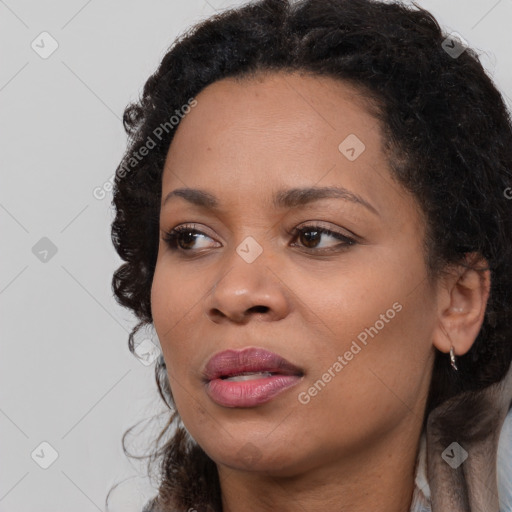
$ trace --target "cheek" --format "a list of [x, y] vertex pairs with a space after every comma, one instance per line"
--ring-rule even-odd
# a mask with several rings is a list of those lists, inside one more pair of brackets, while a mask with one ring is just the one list
[[156, 327], [159, 325], [166, 328], [167, 336], [171, 334], [170, 329], [174, 332], [183, 329], [183, 324], [189, 322], [189, 316], [197, 315], [197, 311], [200, 306], [198, 299], [205, 291], [200, 292], [197, 280], [192, 278], [186, 271], [175, 264], [166, 260], [165, 256], [158, 260], [155, 270], [151, 290], [151, 306], [153, 319]]
[[157, 263], [154, 275], [151, 291], [151, 305], [153, 321], [159, 339], [167, 369], [168, 377], [174, 402], [181, 416], [189, 417], [197, 415], [196, 408], [197, 404], [189, 399], [190, 392], [185, 390], [183, 386], [186, 381], [186, 369], [190, 367], [189, 361], [190, 355], [186, 341], [187, 332], [190, 333], [190, 320], [188, 315], [192, 315], [194, 311], [188, 303], [194, 304], [193, 298], [189, 295], [186, 283], [181, 281], [179, 276], [170, 268]]
[[151, 289], [151, 306], [153, 321], [161, 345], [164, 358], [169, 372], [174, 374], [174, 366], [178, 367], [181, 360], [185, 354], [180, 351], [180, 347], [186, 347], [185, 343], [180, 343], [183, 337], [187, 314], [190, 314], [189, 302], [193, 303], [188, 297], [186, 286], [179, 281], [179, 277], [173, 272], [164, 266], [157, 263]]
[[323, 442], [332, 447], [349, 446], [362, 449], [374, 439], [378, 439], [384, 431], [390, 431], [412, 416], [421, 417], [423, 400], [428, 389], [429, 361], [429, 350], [428, 337], [416, 336], [418, 322], [413, 305], [404, 304], [403, 309], [382, 326], [377, 321], [381, 312], [385, 315], [388, 308], [376, 308], [377, 316], [365, 313], [344, 322], [340, 319], [337, 326], [340, 336], [332, 351], [314, 366], [306, 384], [298, 389], [295, 397], [298, 415], [301, 419], [300, 443], [307, 444], [322, 431]]
[[172, 297], [173, 289], [171, 286], [166, 286], [165, 275], [157, 264], [154, 275], [151, 290], [151, 311], [154, 325], [160, 341], [165, 356], [166, 333], [172, 325], [171, 312], [170, 306], [175, 302]]
[[[325, 295], [310, 296], [310, 303], [322, 321], [318, 329], [325, 333], [324, 343], [321, 336], [314, 336], [316, 342], [308, 348], [307, 360], [311, 361], [311, 374], [300, 390], [306, 393], [303, 400], [312, 403], [329, 402], [318, 409], [319, 414], [326, 414], [330, 407], [342, 403], [354, 413], [360, 414], [366, 407], [381, 410], [381, 405], [390, 402], [403, 409], [403, 402], [413, 406], [424, 383], [424, 375], [428, 373], [432, 351], [431, 334], [434, 328], [435, 312], [433, 297], [424, 284], [415, 288], [410, 284], [421, 279], [421, 268], [408, 270], [411, 278], [404, 276], [405, 270], [395, 269], [391, 264], [385, 268], [373, 266], [372, 270], [345, 276], [338, 284], [331, 281], [325, 288]], [[312, 322], [309, 328], [311, 332], [315, 329]]]

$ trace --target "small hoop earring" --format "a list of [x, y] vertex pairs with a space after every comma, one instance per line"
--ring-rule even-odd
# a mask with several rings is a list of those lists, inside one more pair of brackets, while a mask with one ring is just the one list
[[458, 370], [457, 366], [456, 365], [456, 358], [454, 353], [454, 349], [453, 344], [450, 349], [450, 360], [452, 368], [456, 371]]

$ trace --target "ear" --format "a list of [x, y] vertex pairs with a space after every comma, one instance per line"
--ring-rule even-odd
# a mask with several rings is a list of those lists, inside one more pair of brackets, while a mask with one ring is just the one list
[[[437, 310], [438, 314], [437, 323], [433, 333], [433, 345], [442, 352], [448, 353], [453, 344], [455, 355], [463, 355], [471, 348], [482, 326], [491, 286], [491, 276], [487, 261], [476, 253], [467, 253], [466, 258], [466, 264], [456, 266], [452, 271], [448, 271], [440, 280], [437, 293]], [[475, 269], [467, 268], [466, 265], [477, 268]]]

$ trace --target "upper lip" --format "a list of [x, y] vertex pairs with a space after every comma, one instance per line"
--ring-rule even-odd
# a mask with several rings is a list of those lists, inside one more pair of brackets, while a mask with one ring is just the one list
[[258, 372], [263, 371], [282, 374], [283, 375], [295, 375], [302, 376], [304, 371], [277, 354], [261, 348], [251, 348], [253, 347], [240, 350], [226, 350], [215, 354], [210, 358], [205, 367], [203, 374], [206, 380], [208, 381], [222, 377], [228, 377], [242, 374], [248, 372]]

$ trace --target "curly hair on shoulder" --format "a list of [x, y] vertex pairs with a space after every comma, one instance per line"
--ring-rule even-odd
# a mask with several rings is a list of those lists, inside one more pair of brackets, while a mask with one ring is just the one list
[[[123, 123], [129, 138], [127, 150], [116, 171], [113, 198], [116, 215], [112, 225], [112, 242], [124, 262], [115, 272], [111, 283], [117, 301], [136, 315], [139, 320], [129, 337], [129, 349], [134, 352], [134, 337], [140, 328], [152, 322], [150, 294], [157, 256], [162, 176], [165, 159], [179, 121], [189, 111], [196, 95], [211, 83], [227, 77], [250, 77], [259, 73], [295, 71], [332, 77], [356, 85], [370, 102], [372, 114], [382, 122], [389, 164], [394, 178], [414, 195], [428, 222], [424, 246], [429, 278], [435, 279], [451, 264], [469, 265], [464, 257], [473, 251], [487, 259], [491, 273], [491, 289], [483, 325], [471, 349], [459, 359], [459, 371], [455, 374], [441, 351], [436, 353], [426, 415], [437, 405], [463, 391], [476, 392], [502, 379], [512, 360], [512, 138], [511, 119], [503, 98], [482, 66], [476, 52], [468, 47], [455, 59], [443, 49], [446, 36], [431, 13], [418, 6], [368, 0], [262, 0], [217, 14], [193, 27], [174, 42], [153, 75], [146, 82], [140, 99], [125, 108]], [[162, 355], [154, 367], [159, 392], [169, 411], [169, 420], [155, 443], [169, 433], [166, 443], [151, 456], [150, 465], [160, 458], [161, 480], [158, 495], [146, 505], [145, 511], [222, 511], [217, 470], [215, 464], [184, 430], [174, 404]]]

